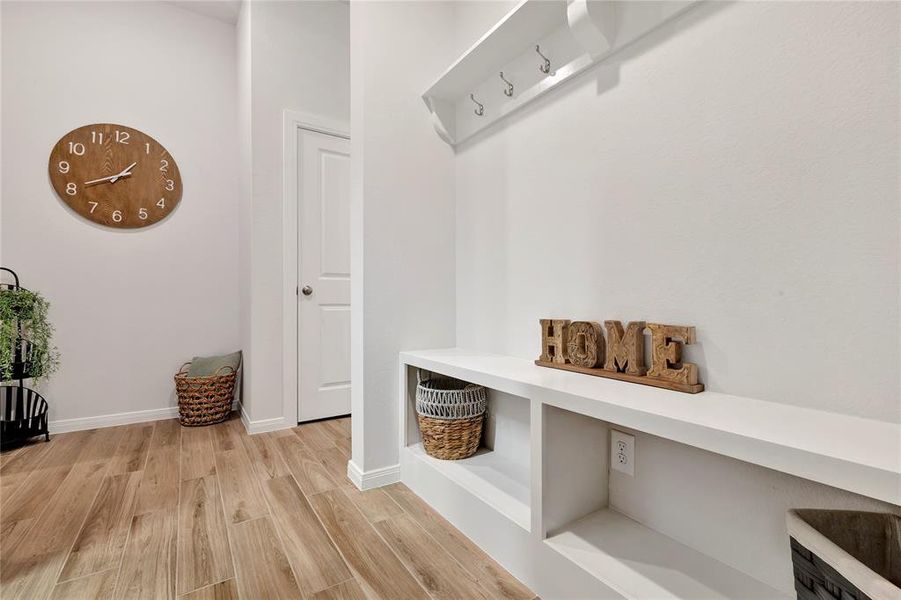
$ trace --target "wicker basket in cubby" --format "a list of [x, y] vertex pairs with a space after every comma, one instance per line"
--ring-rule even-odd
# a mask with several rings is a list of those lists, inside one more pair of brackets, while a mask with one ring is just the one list
[[466, 458], [473, 455], [479, 446], [484, 418], [487, 406], [487, 394], [484, 387], [450, 379], [424, 379], [420, 377], [416, 393], [416, 410], [423, 447], [430, 456], [446, 460], [456, 460]]

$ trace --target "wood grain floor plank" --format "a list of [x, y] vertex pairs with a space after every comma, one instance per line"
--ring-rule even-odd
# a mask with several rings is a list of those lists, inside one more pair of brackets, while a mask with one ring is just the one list
[[216, 471], [215, 466], [215, 457], [213, 451], [211, 431], [208, 427], [184, 427], [181, 436], [182, 447], [180, 457], [181, 462], [180, 475], [183, 481], [214, 475]]
[[312, 423], [319, 429], [320, 433], [330, 441], [333, 445], [339, 441], [347, 438], [347, 437], [339, 423], [339, 419], [333, 418]]
[[151, 442], [154, 427], [153, 423], [140, 423], [127, 426], [125, 433], [115, 453], [108, 472], [109, 476], [143, 470]]
[[131, 472], [104, 478], [90, 511], [66, 560], [58, 581], [65, 581], [108, 570], [119, 566], [134, 512], [135, 500], [142, 472]]
[[244, 599], [297, 599], [301, 595], [290, 565], [269, 516], [240, 523], [231, 527], [231, 541], [234, 554], [238, 588], [240, 597]]
[[313, 496], [311, 502], [327, 531], [356, 575], [366, 593], [385, 600], [427, 598], [427, 594], [345, 494], [339, 490], [332, 490]]
[[236, 583], [234, 579], [230, 579], [200, 589], [181, 596], [180, 595], [179, 600], [239, 600], [239, 597]]
[[167, 419], [154, 422], [154, 432], [152, 440], [152, 447], [161, 448], [173, 447], [178, 448], [180, 444], [180, 438], [183, 428], [177, 419]]
[[256, 474], [261, 481], [290, 474], [288, 469], [277, 448], [276, 438], [267, 433], [242, 437], [246, 449], [254, 465]]
[[1, 450], [0, 453], [0, 469], [12, 458], [22, 449], [20, 447], [11, 448], [13, 447]]
[[281, 536], [287, 557], [292, 566], [296, 580], [303, 594], [307, 596], [353, 577], [337, 549], [330, 540], [309, 503], [292, 477], [285, 476], [266, 481], [263, 485], [271, 510], [273, 521]]
[[293, 432], [290, 428], [288, 429], [282, 429], [270, 432], [269, 433], [270, 436], [277, 439], [284, 437], [296, 437]]
[[55, 440], [55, 438], [48, 442], [43, 441], [34, 442], [19, 448], [9, 459], [5, 460], [0, 468], [0, 489], [4, 498], [8, 492], [15, 488], [25, 480], [32, 471], [38, 467]]
[[53, 590], [50, 600], [112, 600], [119, 568], [114, 568], [84, 577], [57, 584]]
[[87, 462], [99, 460], [111, 460], [113, 457], [126, 431], [126, 426], [116, 426], [107, 428], [88, 430], [87, 436], [79, 445], [78, 462]]
[[179, 501], [177, 568], [178, 593], [183, 594], [233, 577], [234, 573], [225, 520], [217, 481], [214, 474], [204, 477], [183, 481], [180, 488]]
[[339, 487], [338, 483], [333, 479], [325, 465], [295, 436], [280, 437], [276, 442], [279, 451], [284, 459], [290, 471], [305, 494], [312, 495]]
[[234, 524], [268, 515], [268, 509], [249, 457], [243, 447], [239, 445], [233, 449], [216, 453], [216, 467], [225, 509], [225, 516], [228, 523]]
[[345, 433], [347, 438], [352, 438], [352, 419], [349, 417], [345, 417], [334, 420], [341, 428]]
[[460, 598], [490, 600], [491, 596], [479, 584], [475, 577], [468, 572], [425, 532], [409, 515], [404, 514], [378, 522], [375, 527], [430, 595], [437, 600], [448, 600]]
[[80, 449], [79, 444], [87, 436], [89, 432], [72, 432], [53, 436], [50, 442], [38, 442], [24, 447], [0, 469], [0, 483], [2, 491], [0, 498], [4, 502], [12, 498], [12, 493], [34, 475], [37, 469], [46, 469], [56, 467], [72, 467], [75, 463]]
[[11, 495], [0, 504], [0, 522], [19, 521], [36, 517], [45, 507], [46, 500], [54, 494], [72, 469], [71, 465], [58, 466], [36, 469], [31, 477], [27, 478]]
[[325, 467], [330, 476], [340, 488], [356, 488], [347, 476], [347, 469], [348, 459], [339, 448], [333, 446], [327, 450], [323, 450], [315, 451], [315, 455], [320, 459], [320, 461]]
[[315, 422], [300, 425], [292, 430], [296, 436], [309, 448], [314, 451], [327, 450], [336, 447], [331, 435], [323, 422]]
[[69, 550], [76, 538], [96, 495], [109, 461], [95, 461], [75, 465], [38, 517], [34, 519], [33, 524], [16, 548], [4, 553], [0, 560], [0, 582], [6, 596], [13, 598], [46, 598], [51, 593]]
[[346, 461], [351, 459], [352, 453], [352, 446], [350, 438], [340, 438], [339, 441], [336, 441], [335, 445], [341, 453]]
[[135, 516], [133, 520], [116, 585], [115, 597], [131, 600], [162, 600], [175, 598], [176, 560], [176, 510], [172, 508], [159, 510]]
[[383, 490], [379, 488], [363, 491], [358, 490], [354, 487], [342, 488], [344, 492], [364, 515], [370, 523], [375, 523], [404, 513], [403, 509]]
[[[17, 487], [8, 494], [3, 494], [0, 509], [0, 520], [22, 520], [34, 517], [45, 509], [46, 501], [54, 495], [82, 454], [86, 449], [84, 444], [90, 441], [94, 434], [93, 430], [57, 435], [48, 443], [44, 442], [44, 450], [39, 456], [33, 467], [18, 473], [22, 478]], [[88, 443], [87, 451], [92, 451]]]
[[346, 421], [349, 422], [349, 419], [338, 418], [340, 419], [329, 419], [321, 422], [323, 426], [330, 436], [333, 442], [336, 443], [340, 440], [348, 440], [352, 437], [348, 427], [347, 427], [342, 423]]
[[24, 519], [26, 520], [15, 521], [9, 520], [0, 522], [0, 564], [3, 556], [14, 551], [34, 522], [34, 519]]
[[177, 505], [179, 483], [178, 448], [166, 447], [150, 451], [138, 491], [135, 514], [138, 515], [161, 510], [175, 509]]
[[176, 420], [164, 420], [156, 422], [151, 440], [142, 480], [138, 492], [135, 514], [139, 515], [160, 510], [176, 509], [180, 475], [179, 458], [181, 427]]
[[214, 449], [217, 451], [224, 451], [233, 450], [242, 446], [241, 437], [244, 432], [243, 424], [237, 416], [233, 416], [228, 420], [210, 427], [213, 438]]
[[349, 430], [341, 422], [347, 419], [330, 419], [321, 423], [327, 432], [332, 440], [334, 445], [340, 449], [347, 459], [350, 459], [352, 450], [351, 438]]
[[494, 597], [522, 600], [530, 600], [535, 596], [528, 588], [511, 575], [470, 540], [455, 528], [408, 488], [402, 484], [393, 484], [383, 488], [398, 504], [452, 556], [478, 579], [483, 588], [487, 589]]
[[325, 590], [318, 592], [311, 597], [311, 600], [366, 600], [365, 594], [357, 581], [352, 579], [331, 587]]

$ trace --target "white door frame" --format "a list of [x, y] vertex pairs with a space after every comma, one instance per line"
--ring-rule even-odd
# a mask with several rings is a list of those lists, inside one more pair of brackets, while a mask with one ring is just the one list
[[300, 132], [306, 130], [349, 139], [349, 124], [346, 122], [297, 111], [285, 109], [283, 117], [283, 177], [284, 181], [283, 204], [283, 414], [288, 426], [292, 427], [297, 424], [299, 407], [298, 386], [298, 251], [299, 238], [298, 223], [298, 190], [300, 189], [297, 148]]

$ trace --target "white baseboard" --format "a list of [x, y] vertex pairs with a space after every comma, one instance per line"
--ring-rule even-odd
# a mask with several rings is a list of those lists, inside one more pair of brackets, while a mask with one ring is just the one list
[[380, 487], [400, 481], [400, 466], [399, 464], [363, 472], [351, 459], [348, 463], [347, 473], [349, 478], [356, 487], [363, 491]]
[[128, 412], [88, 417], [50, 421], [49, 429], [52, 434], [99, 428], [136, 423], [174, 418], [178, 418], [178, 407], [167, 407], [165, 408]]
[[[175, 418], [179, 417], [178, 406], [164, 408], [120, 413], [88, 417], [50, 421], [49, 428], [51, 434], [61, 433], [129, 424]], [[238, 405], [232, 408], [240, 410], [241, 420], [248, 434], [256, 434], [284, 429], [296, 426], [282, 417], [254, 421], [250, 421], [242, 406]]]
[[244, 425], [246, 432], [250, 435], [280, 430], [290, 428], [296, 426], [296, 423], [293, 424], [288, 420], [283, 417], [251, 421], [242, 406], [240, 412], [242, 424]]

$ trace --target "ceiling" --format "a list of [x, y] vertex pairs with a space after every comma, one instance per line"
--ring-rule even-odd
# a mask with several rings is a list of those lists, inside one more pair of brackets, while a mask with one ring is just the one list
[[169, 0], [169, 3], [190, 11], [210, 17], [232, 24], [237, 23], [241, 0]]

